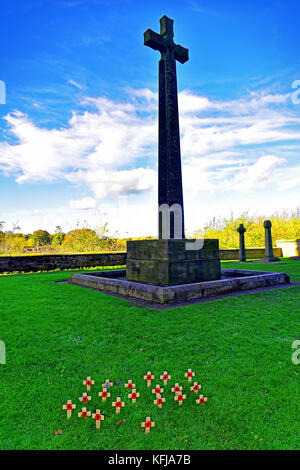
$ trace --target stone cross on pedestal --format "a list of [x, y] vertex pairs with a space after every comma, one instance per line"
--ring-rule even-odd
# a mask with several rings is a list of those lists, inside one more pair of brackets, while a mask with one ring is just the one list
[[239, 261], [241, 262], [245, 262], [246, 260], [246, 254], [245, 243], [244, 234], [246, 231], [246, 230], [243, 224], [240, 224], [237, 230], [237, 231], [239, 234]]
[[272, 242], [271, 228], [272, 224], [270, 220], [266, 220], [264, 221], [265, 235], [265, 257], [261, 259], [263, 260], [261, 261], [268, 262], [273, 262], [280, 261], [280, 259], [274, 256]]
[[[166, 16], [163, 16], [160, 20], [160, 35], [149, 28], [144, 34], [144, 45], [161, 52], [161, 58], [159, 62], [159, 131], [158, 164], [159, 181], [158, 186], [159, 224], [159, 239], [166, 238], [184, 238], [184, 217], [181, 162], [177, 87], [176, 64], [176, 60], [183, 64], [189, 59], [188, 54], [188, 49], [174, 43], [173, 25], [174, 21]], [[169, 220], [164, 220], [165, 214]], [[166, 211], [161, 210], [163, 205]]]

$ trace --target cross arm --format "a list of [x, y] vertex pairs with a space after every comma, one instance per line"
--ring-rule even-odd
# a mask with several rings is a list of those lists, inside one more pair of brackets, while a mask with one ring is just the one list
[[165, 41], [163, 37], [159, 34], [150, 29], [148, 29], [144, 34], [144, 45], [150, 47], [155, 50], [160, 50], [158, 51], [163, 52], [166, 50]]
[[182, 64], [189, 60], [189, 50], [179, 45], [176, 45], [174, 49], [174, 58]]

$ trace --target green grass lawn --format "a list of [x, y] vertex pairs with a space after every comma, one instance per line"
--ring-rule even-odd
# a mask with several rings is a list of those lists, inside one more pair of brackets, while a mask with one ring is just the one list
[[[0, 276], [0, 339], [6, 343], [8, 362], [0, 367], [0, 449], [184, 449], [300, 449], [299, 405], [300, 401], [300, 366], [292, 363], [292, 342], [300, 337], [300, 287], [296, 287], [231, 298], [159, 312], [151, 309], [136, 307], [126, 301], [91, 290], [56, 282], [70, 277], [70, 271], [36, 274]], [[82, 381], [89, 375], [96, 381], [91, 393], [92, 401], [87, 403], [87, 409], [93, 411], [99, 407], [106, 417], [99, 430], [95, 430], [95, 421], [90, 418], [83, 420], [76, 416], [82, 405], [78, 399], [85, 390]], [[165, 390], [166, 403], [161, 410], [153, 404], [154, 397], [142, 377], [149, 369], [157, 376], [153, 384], [161, 383], [158, 377], [165, 369], [173, 376]], [[272, 266], [223, 262], [223, 266], [260, 270], [281, 271], [288, 273], [293, 281], [300, 281], [300, 261], [289, 261], [284, 265]], [[209, 400], [203, 405], [195, 405], [196, 395], [190, 391], [184, 373], [190, 366], [196, 373], [195, 380], [202, 384], [202, 392]], [[110, 399], [103, 405], [98, 394], [102, 383], [108, 378], [115, 382]], [[181, 407], [174, 400], [170, 389], [176, 381], [183, 385], [187, 398]], [[130, 402], [123, 384], [132, 379], [141, 395], [135, 404]], [[69, 421], [61, 407], [69, 398], [77, 407]], [[140, 424], [149, 415], [157, 426], [146, 436]], [[120, 395], [127, 405], [116, 415], [111, 401]], [[55, 437], [55, 431], [61, 429], [64, 433]], [[117, 425], [120, 419], [126, 419], [125, 423]]]

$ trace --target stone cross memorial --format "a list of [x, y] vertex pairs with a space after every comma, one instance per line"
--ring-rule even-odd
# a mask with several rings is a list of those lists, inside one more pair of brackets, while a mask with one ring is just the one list
[[245, 238], [244, 235], [246, 231], [246, 230], [243, 224], [240, 224], [237, 230], [237, 231], [239, 234], [239, 261], [241, 262], [245, 262], [246, 260]]
[[274, 257], [272, 242], [271, 228], [272, 224], [270, 220], [265, 220], [264, 222], [265, 236], [265, 257], [261, 259], [264, 262], [277, 262], [281, 260], [277, 257]]
[[179, 125], [176, 61], [183, 64], [189, 59], [188, 50], [173, 41], [173, 20], [164, 15], [160, 20], [160, 34], [148, 29], [144, 34], [144, 45], [160, 52], [161, 56], [159, 63], [159, 106], [158, 115], [159, 121], [158, 144], [158, 207], [159, 219], [158, 240], [143, 240], [127, 242], [127, 263], [126, 276], [127, 280], [163, 286], [177, 285], [201, 281], [218, 280], [221, 276], [218, 240], [213, 239], [197, 240], [185, 240], [182, 179]]

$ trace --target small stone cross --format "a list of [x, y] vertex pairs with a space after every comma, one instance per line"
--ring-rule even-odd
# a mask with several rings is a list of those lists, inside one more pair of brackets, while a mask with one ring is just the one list
[[116, 408], [116, 414], [119, 414], [120, 412], [121, 407], [124, 407], [125, 405], [125, 403], [123, 402], [121, 402], [121, 397], [117, 397], [115, 402], [112, 403], [112, 406]]
[[83, 385], [86, 385], [87, 387], [87, 391], [90, 391], [91, 389], [91, 385], [94, 385], [95, 382], [93, 382], [95, 381], [90, 378], [92, 377], [87, 377], [87, 378], [84, 382], [83, 380]]
[[70, 418], [72, 413], [72, 410], [75, 409], [76, 409], [76, 404], [72, 404], [72, 400], [68, 400], [66, 405], [63, 405], [63, 409], [66, 410], [67, 410], [67, 418]]
[[96, 409], [96, 413], [94, 413], [92, 414], [92, 418], [95, 419], [96, 424], [96, 428], [99, 429], [100, 429], [101, 424], [101, 420], [102, 422], [105, 418], [103, 414], [102, 416], [101, 413], [99, 409]]
[[78, 417], [86, 418], [90, 416], [91, 416], [91, 412], [89, 411], [87, 411], [86, 407], [82, 407], [82, 411], [78, 413]]
[[146, 417], [146, 421], [141, 423], [141, 427], [145, 428], [145, 432], [147, 435], [150, 431], [151, 427], [154, 427], [155, 426], [155, 422], [151, 422], [151, 417]]
[[136, 389], [132, 389], [132, 391], [129, 395], [128, 393], [128, 399], [129, 397], [132, 401], [132, 403], [135, 403], [136, 402], [136, 398], [140, 397], [140, 393], [136, 393]]

